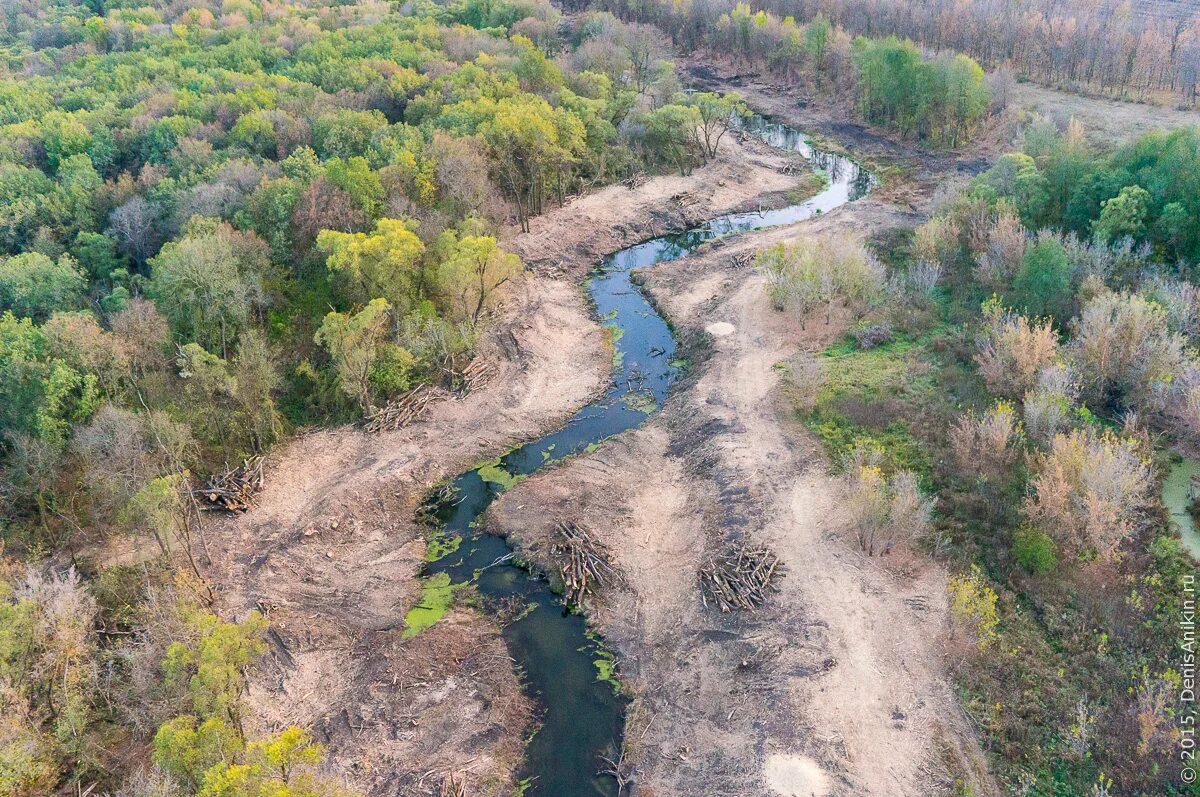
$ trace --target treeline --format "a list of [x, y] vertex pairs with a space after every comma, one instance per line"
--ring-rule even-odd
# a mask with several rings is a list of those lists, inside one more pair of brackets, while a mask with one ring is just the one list
[[1132, 4], [1118, 1], [1058, 0], [974, 0], [964, 3], [925, 3], [912, 0], [765, 0], [764, 7], [780, 15], [792, 15], [807, 22], [821, 15], [852, 32], [869, 36], [895, 35], [911, 39], [934, 52], [952, 51], [966, 53], [990, 68], [1010, 68], [1018, 75], [1043, 84], [1075, 90], [1084, 89], [1127, 98], [1150, 98], [1161, 92], [1172, 94], [1182, 103], [1195, 108], [1200, 68], [1200, 21], [1186, 4], [1176, 4], [1155, 15], [1153, 3]]
[[[963, 3], [925, 3], [912, 0], [764, 0], [758, 7], [779, 19], [793, 19], [802, 24], [824, 19], [851, 35], [879, 38], [892, 35], [913, 40], [932, 53], [966, 53], [992, 69], [1005, 69], [1027, 79], [1074, 90], [1085, 89], [1128, 98], [1146, 98], [1165, 92], [1194, 108], [1200, 72], [1200, 21], [1181, 4], [1170, 13], [1152, 15], [1119, 0], [1057, 2], [1053, 0], [973, 0]], [[605, 6], [622, 16], [665, 24], [679, 44], [702, 46], [723, 15], [730, 13], [731, 3], [650, 4], [608, 0]]]
[[[546, 2], [470, 0], [451, 4], [307, 3], [288, 5], [228, 0], [222, 3], [86, 4], [31, 2], [9, 6], [1, 20], [7, 67], [0, 79], [0, 776], [0, 793], [23, 796], [92, 789], [125, 795], [325, 795], [339, 791], [311, 775], [320, 753], [300, 731], [249, 739], [241, 727], [243, 680], [263, 649], [261, 619], [231, 625], [212, 615], [195, 544], [203, 526], [193, 490], [197, 479], [267, 450], [294, 426], [355, 420], [423, 382], [453, 384], [470, 362], [500, 296], [523, 279], [523, 265], [502, 243], [503, 234], [572, 194], [647, 169], [689, 170], [714, 157], [740, 103], [736, 97], [682, 93], [660, 32], [603, 14], [582, 16], [571, 26]], [[83, 577], [51, 567], [126, 537], [152, 562], [127, 569], [79, 556]]]
[[[1005, 156], [912, 233], [877, 237], [873, 247], [890, 266], [891, 276], [873, 278], [875, 301], [857, 304], [865, 317], [834, 350], [836, 365], [819, 358], [795, 366], [796, 397], [802, 416], [840, 462], [850, 524], [868, 555], [908, 546], [944, 558], [958, 573], [948, 583], [954, 627], [947, 650], [966, 707], [1003, 781], [1026, 794], [1191, 794], [1179, 777], [1179, 721], [1193, 708], [1181, 700], [1176, 641], [1182, 608], [1181, 578], [1196, 568], [1168, 523], [1158, 495], [1171, 444], [1193, 446], [1200, 441], [1200, 294], [1193, 281], [1200, 219], [1192, 209], [1194, 175], [1200, 164], [1196, 130], [1149, 134], [1113, 152], [1096, 152], [1074, 122], [1063, 131], [1042, 123], [1026, 132], [1023, 151]], [[822, 291], [821, 264], [800, 248], [795, 258], [768, 249], [759, 258], [773, 284], [786, 286], [784, 306], [803, 312]]]
[[786, 79], [807, 82], [813, 89], [839, 97], [853, 96], [864, 120], [889, 127], [904, 135], [941, 147], [955, 147], [968, 141], [990, 111], [991, 95], [980, 66], [963, 54], [927, 58], [912, 42], [891, 36], [879, 38], [856, 37], [821, 14], [806, 24], [736, 0], [681, 4], [656, 0], [628, 5], [620, 0], [602, 0], [599, 5], [627, 19], [659, 26], [685, 51], [703, 46], [713, 57], [757, 64]]

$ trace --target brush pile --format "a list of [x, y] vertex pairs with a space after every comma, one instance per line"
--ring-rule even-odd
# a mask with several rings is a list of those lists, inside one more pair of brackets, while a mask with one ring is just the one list
[[192, 494], [201, 508], [237, 512], [246, 511], [253, 507], [253, 496], [263, 488], [263, 459], [260, 455], [245, 460], [243, 464], [221, 474], [215, 474], [208, 477], [203, 486], [192, 489]]
[[426, 384], [422, 384], [398, 397], [365, 419], [364, 428], [367, 432], [376, 433], [401, 429], [423, 416], [432, 402], [437, 399], [446, 396], [447, 392], [442, 388]]
[[560, 562], [561, 574], [568, 604], [582, 607], [586, 595], [595, 595], [596, 588], [622, 583], [621, 575], [610, 563], [611, 555], [604, 545], [590, 537], [587, 531], [576, 524], [559, 520], [557, 524], [558, 540], [551, 546], [551, 551]]
[[773, 583], [774, 579], [782, 574], [783, 568], [777, 556], [767, 548], [762, 546], [752, 547], [744, 544], [737, 548], [730, 549], [719, 557], [712, 558], [700, 569], [699, 578], [702, 601], [706, 607], [715, 606], [725, 613], [744, 609], [753, 610], [765, 602], [769, 592], [778, 591]]
[[754, 252], [741, 252], [734, 254], [731, 258], [731, 264], [733, 268], [739, 270], [747, 267], [753, 264], [754, 260]]
[[643, 172], [639, 172], [635, 173], [625, 180], [624, 184], [628, 189], [633, 190], [647, 183], [648, 179], [647, 175]]

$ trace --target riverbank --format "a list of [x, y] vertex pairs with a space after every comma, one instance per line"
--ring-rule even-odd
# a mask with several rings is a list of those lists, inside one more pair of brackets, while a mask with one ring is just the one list
[[494, 783], [487, 794], [511, 790], [534, 708], [521, 692], [494, 619], [464, 606], [428, 632], [406, 639], [404, 617], [420, 598], [418, 576], [426, 555], [425, 529], [416, 523], [415, 507], [433, 483], [560, 423], [606, 383], [610, 354], [580, 292], [566, 282], [531, 276], [507, 298], [503, 316], [480, 354], [499, 369], [487, 386], [459, 401], [438, 402], [422, 421], [397, 432], [369, 435], [352, 426], [318, 431], [292, 441], [268, 458], [266, 484], [253, 511], [213, 525], [207, 532], [207, 567], [223, 615], [236, 616], [257, 607], [271, 619], [273, 656], [251, 678], [252, 722], [265, 728], [291, 723], [311, 727], [328, 749], [331, 767], [370, 795], [414, 788], [429, 773], [425, 786], [436, 789], [442, 772], [465, 773], [472, 784]]
[[[688, 176], [656, 176], [635, 191], [613, 185], [534, 220], [531, 233], [515, 236], [510, 243], [535, 268], [572, 279], [533, 274], [508, 298], [481, 355], [498, 364], [500, 372], [483, 388], [460, 402], [438, 403], [425, 418], [401, 431], [370, 437], [353, 426], [319, 431], [294, 440], [269, 457], [265, 488], [254, 511], [213, 524], [207, 533], [208, 567], [222, 613], [236, 617], [253, 608], [264, 610], [272, 622], [273, 657], [251, 678], [252, 702], [260, 711], [250, 722], [268, 728], [288, 723], [310, 726], [328, 748], [330, 767], [370, 794], [434, 790], [445, 772], [462, 773], [481, 795], [513, 791], [534, 708], [522, 693], [495, 619], [463, 605], [427, 632], [405, 639], [404, 616], [421, 598], [418, 575], [425, 563], [427, 529], [416, 525], [415, 507], [434, 483], [554, 428], [607, 385], [612, 364], [609, 345], [575, 283], [603, 255], [624, 244], [686, 225], [687, 219], [746, 208], [760, 192], [786, 192], [798, 182], [779, 173], [783, 156], [762, 144], [730, 141], [714, 162]], [[687, 208], [671, 197], [689, 196]]]
[[[647, 290], [680, 334], [708, 354], [660, 412], [643, 426], [520, 485], [493, 506], [489, 527], [511, 536], [521, 549], [552, 569], [551, 539], [557, 518], [582, 523], [613, 551], [629, 586], [605, 593], [589, 616], [615, 651], [634, 700], [627, 731], [629, 767], [654, 794], [718, 795], [748, 790], [789, 795], [938, 794], [958, 778], [976, 784], [977, 794], [991, 793], [982, 757], [944, 676], [937, 642], [946, 622], [944, 575], [938, 565], [906, 560], [901, 571], [883, 570], [842, 539], [836, 492], [818, 445], [802, 427], [782, 420], [780, 365], [802, 350], [817, 351], [845, 332], [848, 319], [798, 321], [770, 309], [761, 274], [735, 266], [738, 255], [809, 230], [853, 233], [912, 223], [910, 216], [869, 198], [800, 224], [749, 234], [643, 273]], [[730, 539], [768, 543], [788, 568], [777, 595], [753, 615], [728, 616], [703, 608], [695, 580], [700, 564]]]

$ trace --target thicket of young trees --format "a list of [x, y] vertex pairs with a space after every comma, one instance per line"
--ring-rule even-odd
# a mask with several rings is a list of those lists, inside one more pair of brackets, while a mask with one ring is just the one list
[[[1197, 259], [1193, 235], [1200, 231], [1192, 182], [1200, 161], [1195, 130], [1151, 134], [1109, 153], [1091, 149], [1074, 123], [1062, 131], [1037, 123], [1026, 133], [1024, 151], [1004, 156], [912, 234], [877, 239], [874, 246], [893, 274], [879, 299], [845, 341], [793, 378], [813, 382], [796, 406], [808, 424], [843, 462], [844, 503], [864, 551], [877, 553], [902, 540], [947, 559], [960, 573], [948, 584], [956, 631], [950, 645], [966, 707], [980, 727], [997, 772], [1016, 791], [1033, 795], [1114, 793], [1148, 795], [1190, 794], [1178, 773], [1179, 716], [1192, 709], [1180, 702], [1175, 642], [1181, 607], [1180, 579], [1196, 567], [1167, 524], [1158, 495], [1171, 444], [1193, 447], [1200, 442]], [[759, 261], [775, 285], [779, 252], [766, 250]], [[931, 522], [920, 523], [922, 493], [937, 499]], [[901, 520], [883, 523], [898, 496]]]
[[[832, 23], [828, 15], [814, 14], [806, 24], [798, 21], [794, 13], [732, 0], [703, 3], [642, 2], [629, 4], [618, 0], [603, 0], [600, 5], [627, 19], [658, 25], [683, 49], [706, 48], [714, 57], [759, 65], [786, 79], [806, 81], [817, 91], [844, 97], [854, 96], [863, 119], [937, 146], [954, 147], [968, 140], [988, 114], [992, 98], [979, 65], [966, 55], [925, 56], [912, 42], [894, 37], [851, 36], [847, 29]], [[581, 8], [590, 4], [575, 3]]]
[[[573, 26], [543, 0], [279, 5], [248, 0], [194, 3], [24, 3], [11, 6], [0, 24], [0, 360], [0, 548], [38, 567], [50, 553], [129, 534], [162, 555], [153, 568], [87, 570], [88, 579], [21, 568], [5, 558], [0, 590], [0, 793], [20, 796], [95, 789], [131, 795], [315, 795], [335, 792], [310, 776], [319, 752], [294, 729], [268, 739], [246, 739], [239, 719], [243, 674], [261, 651], [261, 621], [225, 624], [203, 608], [209, 596], [191, 552], [200, 518], [189, 491], [195, 479], [265, 450], [298, 424], [351, 421], [423, 382], [449, 381], [467, 364], [500, 296], [522, 279], [522, 264], [502, 243], [503, 234], [568, 196], [643, 169], [691, 169], [716, 156], [739, 99], [681, 92], [660, 32], [603, 14], [581, 15]], [[186, 605], [166, 611], [163, 588], [180, 569], [195, 583]], [[131, 638], [155, 656], [135, 655], [122, 644]], [[153, 762], [137, 757], [153, 741]]]

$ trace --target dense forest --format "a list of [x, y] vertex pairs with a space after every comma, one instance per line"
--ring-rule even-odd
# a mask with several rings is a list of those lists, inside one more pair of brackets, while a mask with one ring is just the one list
[[801, 82], [824, 97], [853, 98], [862, 119], [936, 147], [956, 147], [969, 141], [992, 109], [994, 91], [986, 84], [983, 69], [967, 55], [949, 53], [931, 58], [910, 41], [890, 35], [878, 38], [855, 36], [818, 13], [808, 24], [744, 3], [681, 4], [653, 0], [633, 6], [605, 0], [598, 4], [625, 19], [659, 26], [677, 45], [686, 50], [702, 47], [716, 58], [763, 67], [788, 80]]
[[877, 556], [912, 544], [954, 564], [949, 589], [957, 639], [950, 652], [962, 702], [981, 732], [997, 774], [1024, 794], [1193, 794], [1178, 778], [1181, 662], [1175, 643], [1184, 594], [1180, 585], [1195, 566], [1165, 519], [1158, 491], [1176, 446], [1190, 452], [1200, 440], [1200, 294], [1195, 286], [1197, 129], [1151, 133], [1109, 152], [1093, 148], [1074, 121], [1064, 129], [1043, 121], [1025, 131], [1022, 150], [1005, 155], [917, 229], [875, 236], [871, 249], [898, 273], [896, 287], [877, 276], [864, 293], [861, 280], [823, 279], [824, 268], [846, 275], [844, 242], [815, 241], [759, 252], [759, 264], [770, 274], [777, 305], [796, 313], [843, 300], [858, 305], [862, 318], [847, 339], [793, 369], [796, 411], [839, 463], [844, 493], [864, 553]]

